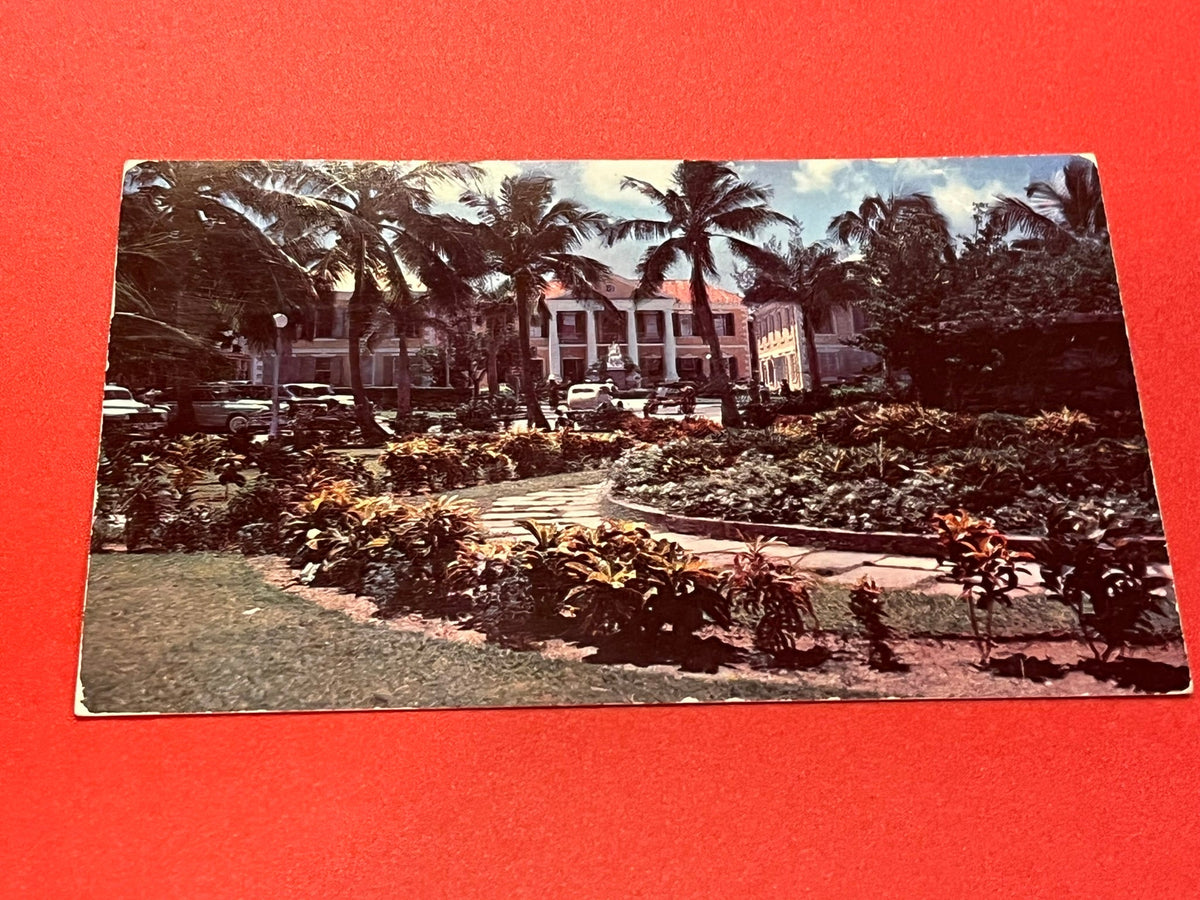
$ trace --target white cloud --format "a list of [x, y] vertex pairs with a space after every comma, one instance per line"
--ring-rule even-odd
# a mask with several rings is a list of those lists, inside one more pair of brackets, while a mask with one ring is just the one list
[[575, 164], [579, 173], [580, 186], [593, 198], [603, 203], [618, 201], [638, 205], [654, 205], [635, 191], [621, 189], [622, 179], [627, 176], [646, 181], [663, 191], [670, 189], [673, 172], [678, 165], [678, 160], [582, 160]]
[[953, 176], [941, 185], [933, 186], [930, 191], [941, 210], [949, 220], [952, 234], [972, 234], [974, 230], [974, 203], [990, 203], [997, 195], [1006, 192], [1006, 187], [1001, 181], [993, 179], [980, 187], [973, 186], [958, 176]]
[[[497, 192], [504, 178], [510, 176], [519, 174], [524, 170], [521, 165], [512, 161], [487, 161], [474, 164], [484, 172], [477, 186], [483, 194], [493, 194]], [[431, 186], [435, 203], [447, 206], [457, 206], [458, 200], [465, 188], [461, 183], [450, 181], [440, 181]], [[477, 187], [472, 184], [472, 190]]]
[[798, 193], [827, 192], [833, 187], [835, 178], [853, 167], [854, 161], [830, 159], [831, 160], [809, 160], [797, 162], [797, 167], [791, 174], [795, 189]]

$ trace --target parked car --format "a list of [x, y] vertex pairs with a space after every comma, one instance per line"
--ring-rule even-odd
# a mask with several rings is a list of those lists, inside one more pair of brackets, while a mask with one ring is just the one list
[[689, 383], [682, 382], [668, 385], [659, 385], [654, 392], [647, 400], [644, 407], [644, 415], [648, 417], [667, 408], [673, 407], [686, 416], [695, 412], [696, 404], [696, 392], [694, 386]]
[[116, 385], [105, 385], [103, 404], [103, 423], [105, 427], [114, 426], [126, 427], [134, 431], [155, 432], [160, 430], [166, 425], [169, 413], [166, 408], [138, 401], [129, 389]]
[[572, 385], [567, 391], [565, 404], [567, 411], [576, 411], [593, 410], [607, 407], [619, 409], [623, 409], [623, 403], [615, 398], [612, 386], [608, 384], [594, 383]]
[[[271, 402], [257, 399], [243, 399], [232, 396], [222, 387], [199, 386], [191, 390], [191, 399], [198, 425], [202, 430], [240, 434], [268, 429], [271, 421]], [[157, 405], [164, 407], [168, 410], [168, 421], [174, 421], [178, 414], [178, 396], [174, 389], [149, 392], [148, 396]], [[281, 407], [281, 414], [287, 412]]]
[[[506, 383], [501, 383], [498, 387], [494, 409], [499, 414], [511, 413], [517, 410], [520, 404], [520, 399], [512, 387]], [[479, 388], [478, 397], [481, 402], [491, 402], [490, 390], [486, 386]]]
[[315, 383], [292, 383], [280, 385], [281, 395], [291, 401], [298, 403], [318, 403], [323, 405], [331, 411], [339, 407], [346, 407], [353, 408], [355, 404], [352, 396], [337, 393], [331, 385]]

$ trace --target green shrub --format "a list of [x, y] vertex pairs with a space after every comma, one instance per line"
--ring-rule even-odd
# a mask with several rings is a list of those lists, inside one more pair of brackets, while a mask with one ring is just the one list
[[1084, 639], [1097, 660], [1107, 662], [1115, 651], [1121, 656], [1130, 643], [1155, 635], [1159, 630], [1156, 620], [1169, 614], [1173, 608], [1166, 593], [1172, 579], [1151, 572], [1149, 546], [1137, 524], [1122, 523], [1113, 516], [1093, 517], [1062, 509], [1050, 516], [1047, 524], [1048, 538], [1037, 548], [1036, 555], [1049, 596], [1064, 604], [1075, 613]]

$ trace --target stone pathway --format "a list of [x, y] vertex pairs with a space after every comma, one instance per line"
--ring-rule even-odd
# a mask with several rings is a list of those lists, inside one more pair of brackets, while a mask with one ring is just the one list
[[[911, 590], [929, 594], [959, 594], [960, 585], [940, 580], [936, 561], [930, 558], [831, 550], [776, 544], [767, 551], [790, 561], [799, 568], [838, 583], [852, 584], [867, 574], [883, 589]], [[605, 518], [600, 507], [603, 484], [540, 490], [526, 495], [498, 498], [481, 518], [495, 537], [528, 537], [528, 532], [514, 524], [521, 520], [573, 523], [594, 527]], [[728, 567], [735, 554], [744, 548], [743, 542], [655, 530], [655, 535], [675, 542], [717, 566]], [[1035, 575], [1022, 576], [1022, 586], [1031, 587], [1039, 583]]]

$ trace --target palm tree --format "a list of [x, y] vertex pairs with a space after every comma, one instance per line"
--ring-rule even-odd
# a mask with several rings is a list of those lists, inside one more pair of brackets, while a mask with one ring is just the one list
[[947, 248], [953, 247], [948, 221], [938, 209], [935, 200], [926, 193], [918, 192], [899, 196], [893, 194], [885, 198], [878, 194], [865, 197], [857, 211], [850, 210], [833, 217], [828, 230], [830, 236], [846, 247], [855, 243], [863, 247], [889, 240], [902, 240], [910, 226], [921, 223], [943, 237]]
[[[361, 363], [363, 342], [379, 329], [381, 317], [389, 318], [399, 346], [395, 369], [398, 417], [411, 413], [411, 377], [406, 340], [409, 323], [426, 321], [430, 309], [464, 303], [473, 293], [468, 280], [483, 272], [483, 257], [466, 222], [432, 212], [433, 186], [439, 182], [468, 183], [479, 174], [473, 166], [457, 163], [424, 163], [407, 166], [389, 163], [332, 163], [270, 164], [258, 172], [259, 189], [272, 198], [274, 209], [307, 209], [318, 215], [336, 239], [312, 271], [318, 285], [327, 295], [341, 278], [352, 275], [354, 285], [347, 307], [349, 374], [358, 423], [367, 442], [379, 442], [385, 435], [376, 422], [364, 388]], [[426, 288], [415, 291], [409, 280], [411, 274]]]
[[622, 179], [622, 189], [633, 189], [662, 208], [668, 218], [664, 220], [629, 219], [614, 223], [604, 235], [609, 246], [623, 239], [660, 241], [648, 249], [637, 267], [640, 283], [637, 296], [649, 296], [658, 292], [670, 268], [685, 259], [690, 265], [692, 311], [701, 337], [707, 342], [711, 356], [712, 377], [722, 402], [722, 421], [728, 428], [741, 423], [714, 322], [705, 279], [719, 276], [713, 252], [713, 239], [724, 239], [734, 255], [752, 264], [765, 261], [762, 249], [741, 239], [755, 236], [762, 228], [779, 223], [795, 226], [795, 222], [766, 205], [772, 193], [770, 187], [743, 180], [727, 163], [710, 161], [683, 161], [673, 170], [671, 187], [664, 192], [647, 182], [629, 177]]
[[989, 220], [1004, 235], [1015, 229], [1041, 245], [1061, 246], [1066, 242], [1083, 239], [1106, 241], [1108, 237], [1107, 221], [1097, 167], [1091, 160], [1075, 156], [1052, 181], [1036, 181], [1026, 187], [1027, 201], [1008, 196], [999, 197], [989, 208]]
[[172, 377], [180, 391], [180, 409], [175, 426], [184, 431], [195, 427], [190, 401], [190, 385], [205, 372], [216, 373], [226, 362], [217, 349], [222, 333], [238, 332], [254, 346], [266, 346], [276, 337], [271, 315], [281, 311], [293, 317], [319, 301], [304, 264], [313, 246], [304, 224], [280, 218], [269, 224], [245, 204], [249, 187], [237, 163], [150, 162], [137, 165], [127, 173], [122, 200], [110, 358], [115, 371], [138, 372], [149, 381]]
[[479, 236], [489, 258], [492, 271], [510, 279], [516, 308], [523, 388], [529, 428], [550, 428], [538, 399], [535, 360], [530, 343], [530, 317], [533, 310], [541, 308], [549, 282], [557, 281], [577, 295], [605, 301], [595, 287], [610, 271], [603, 263], [575, 252], [584, 242], [602, 232], [609, 218], [572, 200], [554, 200], [554, 179], [544, 175], [524, 174], [504, 178], [496, 197], [468, 190], [460, 200], [476, 211], [480, 221]]
[[772, 302], [791, 304], [799, 307], [805, 343], [805, 372], [808, 378], [807, 390], [821, 392], [822, 385], [816, 341], [815, 323], [835, 306], [853, 301], [857, 293], [849, 265], [842, 261], [837, 250], [822, 243], [804, 244], [798, 231], [794, 231], [785, 250], [774, 240], [765, 247], [766, 254], [763, 260], [748, 270], [749, 282], [743, 300], [749, 307]]
[[884, 198], [878, 194], [866, 197], [857, 209], [834, 216], [828, 230], [831, 237], [844, 246], [857, 245], [864, 258], [854, 267], [863, 273], [864, 301], [872, 323], [857, 343], [882, 357], [888, 382], [894, 378], [896, 367], [907, 368], [918, 396], [924, 401], [936, 400], [940, 394], [942, 370], [936, 364], [934, 350], [939, 309], [947, 291], [950, 274], [956, 258], [948, 223], [931, 196], [922, 192]]

